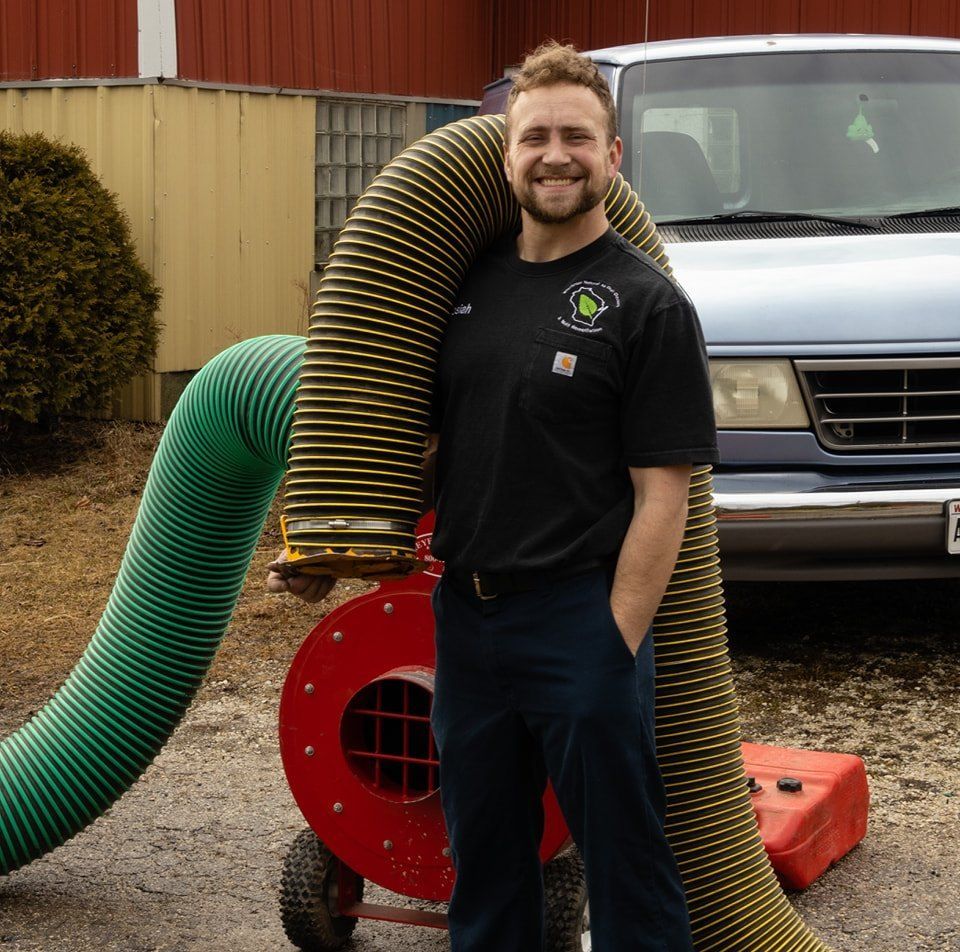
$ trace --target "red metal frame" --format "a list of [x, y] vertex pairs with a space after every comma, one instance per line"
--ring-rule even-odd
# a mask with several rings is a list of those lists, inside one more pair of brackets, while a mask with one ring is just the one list
[[335, 911], [337, 915], [442, 929], [448, 929], [448, 920], [446, 914], [437, 912], [366, 902], [358, 899], [358, 875], [341, 861], [338, 861], [338, 881], [339, 887], [337, 907]]

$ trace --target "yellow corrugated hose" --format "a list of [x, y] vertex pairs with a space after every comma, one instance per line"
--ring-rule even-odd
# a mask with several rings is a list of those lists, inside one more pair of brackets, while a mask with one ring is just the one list
[[[447, 126], [416, 143], [389, 164], [360, 199], [335, 246], [313, 310], [293, 422], [283, 525], [289, 558], [305, 569], [338, 575], [381, 577], [404, 574], [417, 568], [414, 533], [421, 506], [421, 466], [437, 352], [455, 295], [471, 263], [488, 244], [518, 224], [518, 208], [502, 171], [503, 117], [482, 115]], [[737, 701], [729, 663], [710, 469], [706, 466], [692, 473], [686, 529], [677, 564], [654, 622], [658, 756], [668, 795], [668, 834], [683, 875], [697, 952], [801, 952], [827, 949], [795, 913], [780, 888], [761, 843], [744, 775]], [[670, 272], [669, 264], [653, 223], [631, 187], [618, 175], [605, 200], [611, 225]]]

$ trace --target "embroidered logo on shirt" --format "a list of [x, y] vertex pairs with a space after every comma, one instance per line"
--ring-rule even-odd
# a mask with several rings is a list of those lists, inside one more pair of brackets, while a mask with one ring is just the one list
[[472, 305], [468, 303], [466, 304], [462, 304], [457, 306], [453, 309], [452, 314], [458, 316], [465, 316], [470, 314], [472, 310]]
[[595, 322], [607, 309], [607, 305], [602, 296], [593, 288], [587, 285], [581, 285], [573, 290], [569, 296], [573, 307], [572, 319], [578, 323], [593, 327]]
[[559, 374], [569, 377], [573, 376], [578, 356], [560, 351], [557, 351], [554, 358], [552, 369], [553, 372]]
[[602, 315], [612, 307], [617, 309], [620, 305], [620, 297], [616, 290], [609, 286], [598, 282], [581, 281], [570, 286], [563, 292], [570, 304], [571, 310], [568, 314], [559, 316], [558, 320], [566, 327], [584, 333], [599, 333], [603, 328], [598, 322]]

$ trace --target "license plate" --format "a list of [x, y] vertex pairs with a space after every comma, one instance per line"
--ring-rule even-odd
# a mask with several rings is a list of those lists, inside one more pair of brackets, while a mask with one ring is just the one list
[[948, 554], [953, 554], [960, 555], [960, 500], [952, 500], [947, 502], [947, 550]]

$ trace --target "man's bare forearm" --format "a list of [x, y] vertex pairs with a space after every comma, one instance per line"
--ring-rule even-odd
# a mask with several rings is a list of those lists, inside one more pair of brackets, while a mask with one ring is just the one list
[[628, 647], [635, 653], [651, 624], [674, 568], [685, 525], [690, 471], [690, 466], [676, 466], [644, 471], [631, 470], [635, 488], [635, 510], [619, 555], [610, 601], [614, 617]]

